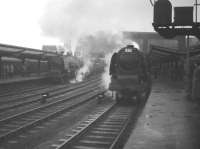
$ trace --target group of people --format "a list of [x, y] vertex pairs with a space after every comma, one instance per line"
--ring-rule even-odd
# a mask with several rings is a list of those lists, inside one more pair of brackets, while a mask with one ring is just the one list
[[200, 63], [197, 61], [191, 61], [190, 64], [190, 68], [188, 76], [188, 98], [190, 98], [190, 99], [199, 101], [200, 99]]
[[12, 78], [14, 74], [14, 66], [11, 64], [5, 64], [1, 66], [1, 73], [0, 77], [1, 79], [5, 79]]
[[184, 78], [184, 63], [181, 61], [172, 61], [170, 62], [159, 63], [157, 64], [152, 66], [152, 73], [155, 79], [156, 79], [160, 76], [167, 78], [169, 78], [173, 81], [182, 81]]
[[155, 79], [156, 79], [159, 77], [165, 78], [169, 79], [173, 81], [182, 81], [186, 82], [187, 92], [186, 90], [188, 99], [200, 101], [200, 61], [198, 61], [198, 59], [193, 60], [191, 59], [190, 61], [189, 70], [186, 69], [188, 69], [186, 64], [183, 60], [167, 62], [163, 63], [158, 63], [157, 65], [153, 65], [152, 68], [152, 74]]

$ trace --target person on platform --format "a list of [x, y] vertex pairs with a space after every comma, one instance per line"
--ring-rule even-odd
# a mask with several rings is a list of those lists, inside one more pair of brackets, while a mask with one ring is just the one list
[[198, 65], [195, 69], [193, 74], [192, 87], [192, 98], [193, 100], [197, 100], [200, 101], [200, 65]]
[[195, 62], [194, 61], [190, 61], [190, 63], [189, 72], [187, 78], [188, 76], [187, 89], [187, 97], [188, 99], [192, 99], [192, 91], [193, 81], [195, 66]]

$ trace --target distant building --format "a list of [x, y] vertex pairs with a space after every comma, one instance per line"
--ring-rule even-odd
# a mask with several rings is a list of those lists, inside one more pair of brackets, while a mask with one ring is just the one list
[[42, 48], [43, 51], [53, 52], [57, 52], [55, 53], [59, 52], [57, 50], [57, 46], [55, 45], [43, 45]]
[[63, 46], [51, 45], [43, 45], [42, 48], [43, 51], [53, 52], [58, 53], [64, 53], [65, 50]]

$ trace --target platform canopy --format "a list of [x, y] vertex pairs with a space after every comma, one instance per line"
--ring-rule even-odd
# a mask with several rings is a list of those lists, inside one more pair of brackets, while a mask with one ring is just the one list
[[0, 56], [10, 57], [19, 58], [25, 58], [36, 59], [40, 59], [42, 60], [47, 59], [51, 57], [53, 57], [62, 56], [54, 52], [51, 52], [43, 51], [39, 49], [35, 49], [23, 47], [10, 45], [2, 44], [0, 44]]
[[[150, 45], [150, 58], [153, 63], [160, 62], [162, 63], [163, 62], [175, 61], [181, 58], [185, 58], [187, 54], [187, 51], [175, 49], [176, 48], [171, 48], [163, 47], [155, 45]], [[191, 57], [195, 56], [200, 55], [200, 48], [199, 46], [195, 46], [190, 48], [190, 57]]]

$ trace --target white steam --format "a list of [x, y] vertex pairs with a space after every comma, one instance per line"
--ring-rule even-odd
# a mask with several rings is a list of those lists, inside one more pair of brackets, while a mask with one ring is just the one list
[[76, 81], [79, 82], [83, 81], [84, 79], [87, 75], [88, 74], [89, 74], [91, 66], [92, 68], [92, 63], [90, 59], [86, 59], [88, 60], [84, 60], [84, 62], [83, 67], [80, 68], [77, 73], [76, 77]]
[[136, 48], [139, 50], [140, 48], [139, 44], [137, 42], [133, 41], [130, 43]]
[[58, 38], [61, 42], [65, 42], [69, 41], [73, 42], [78, 40], [84, 35], [90, 35], [95, 33], [98, 31], [107, 31], [111, 32], [126, 31], [130, 30], [133, 31], [148, 31], [153, 28], [149, 25], [151, 20], [141, 18], [152, 18], [152, 14], [140, 10], [152, 9], [149, 3], [149, 1], [145, 0], [136, 1], [132, 0], [71, 0], [50, 0], [46, 7], [45, 11], [42, 17], [40, 22], [42, 31], [45, 35]]
[[72, 39], [70, 44], [71, 48], [72, 55], [75, 56], [76, 48], [77, 48], [78, 40], [79, 39], [76, 38]]
[[[82, 57], [87, 57], [87, 60], [85, 60], [82, 68], [78, 72], [76, 78], [77, 81], [82, 81], [92, 66], [90, 58], [100, 53], [105, 55], [105, 62], [107, 63], [107, 67], [105, 69], [105, 74], [103, 74], [104, 85], [107, 89], [109, 82], [109, 61], [111, 57], [113, 49], [120, 49], [123, 39], [120, 31], [149, 31], [149, 24], [148, 20], [140, 18], [153, 18], [150, 16], [146, 16], [151, 13], [144, 14], [146, 13], [140, 11], [145, 9], [145, 7], [151, 7], [148, 1], [144, 0], [139, 1], [129, 0], [50, 0], [46, 7], [45, 12], [40, 22], [41, 26], [42, 33], [47, 36], [58, 38], [62, 42], [66, 44], [67, 49], [72, 52], [74, 56], [76, 52], [82, 53]], [[140, 15], [137, 13], [140, 12]]]
[[104, 59], [105, 63], [106, 63], [106, 67], [104, 68], [104, 72], [102, 76], [102, 86], [106, 89], [110, 88], [109, 87], [110, 81], [111, 83], [111, 78], [109, 74], [110, 61], [113, 54], [114, 53], [110, 53], [106, 55]]
[[121, 37], [121, 42], [118, 42], [118, 49], [115, 49], [113, 50], [109, 53], [105, 55], [104, 60], [106, 64], [106, 66], [104, 70], [104, 72], [102, 76], [102, 86], [106, 89], [110, 88], [109, 87], [109, 85], [111, 81], [111, 77], [109, 73], [111, 58], [114, 53], [114, 52], [118, 52], [120, 49], [121, 48], [127, 45], [134, 45], [134, 47], [136, 47], [139, 51], [140, 49], [140, 47], [138, 43], [134, 41], [123, 39]]

